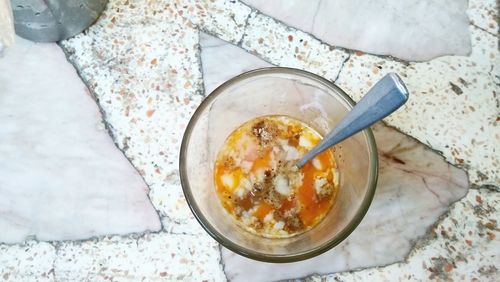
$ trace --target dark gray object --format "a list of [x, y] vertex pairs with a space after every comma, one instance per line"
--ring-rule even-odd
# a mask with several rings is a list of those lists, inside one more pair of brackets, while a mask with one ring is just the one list
[[104, 9], [108, 1], [106, 0], [11, 0], [12, 7], [14, 14], [14, 22], [16, 34], [27, 39], [39, 42], [53, 42], [62, 40], [73, 36], [81, 32], [95, 22]]

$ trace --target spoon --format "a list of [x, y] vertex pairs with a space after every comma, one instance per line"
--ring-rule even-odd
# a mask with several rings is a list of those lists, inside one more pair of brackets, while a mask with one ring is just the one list
[[320, 153], [344, 140], [349, 137], [368, 127], [392, 113], [404, 104], [408, 99], [409, 94], [403, 82], [397, 74], [393, 73], [389, 73], [374, 85], [368, 92], [354, 107], [321, 142], [304, 155], [297, 163], [297, 167], [300, 168]]

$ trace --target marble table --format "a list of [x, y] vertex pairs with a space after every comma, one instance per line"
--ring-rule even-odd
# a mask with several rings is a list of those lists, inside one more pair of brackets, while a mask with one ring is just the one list
[[[295, 13], [303, 2], [290, 0], [289, 14], [280, 13], [279, 5], [262, 6], [262, 1], [129, 1], [111, 1], [101, 18], [82, 34], [58, 44], [37, 44], [18, 38], [0, 60], [0, 190], [0, 280], [13, 281], [152, 281], [156, 280], [215, 281], [259, 281], [297, 279], [311, 281], [462, 280], [495, 281], [499, 275], [500, 167], [499, 92], [500, 84], [497, 9], [495, 0], [457, 1], [459, 15], [470, 20], [466, 28], [457, 23], [456, 40], [470, 34], [470, 54], [465, 55], [443, 44], [428, 52], [406, 53], [400, 56], [418, 56], [404, 60], [331, 46], [336, 36], [312, 29]], [[192, 113], [207, 94], [222, 82], [244, 71], [273, 65], [300, 68], [320, 75], [338, 84], [356, 101], [386, 72], [397, 71], [403, 78], [413, 96], [401, 111], [373, 127], [379, 150], [380, 172], [376, 195], [370, 209], [358, 228], [339, 246], [313, 259], [289, 264], [262, 263], [239, 256], [221, 246], [203, 231], [192, 215], [183, 197], [178, 174], [178, 153], [183, 131]], [[377, 53], [356, 42], [350, 48]], [[397, 56], [399, 48], [385, 48]], [[313, 1], [317, 6], [330, 4]], [[439, 57], [424, 61], [425, 56]], [[326, 17], [322, 11], [315, 18]]]

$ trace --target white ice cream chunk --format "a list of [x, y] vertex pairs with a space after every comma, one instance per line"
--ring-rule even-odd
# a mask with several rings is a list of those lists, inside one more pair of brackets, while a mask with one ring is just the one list
[[252, 186], [252, 184], [247, 178], [243, 178], [240, 180], [240, 184], [239, 188], [240, 187], [246, 191], [247, 191], [251, 190]]
[[264, 217], [263, 221], [265, 222], [269, 222], [273, 220], [273, 214], [274, 213], [270, 212]]
[[[280, 153], [280, 148], [276, 146], [275, 145], [272, 149], [273, 153], [276, 154]], [[279, 140], [279, 142], [282, 146], [284, 145], [283, 140]]]
[[287, 145], [283, 145], [283, 148], [286, 154], [286, 160], [295, 160], [300, 158], [299, 151], [294, 147]]
[[252, 217], [252, 215], [254, 211], [252, 210], [248, 210], [250, 211], [243, 211], [241, 215], [241, 219], [243, 224], [248, 226], [249, 225], [250, 225], [257, 220], [256, 219], [253, 215]]
[[291, 170], [294, 173], [289, 174], [289, 185], [292, 187], [298, 187], [302, 186], [304, 174], [298, 171], [299, 170], [295, 167], [292, 167]]
[[233, 192], [237, 197], [242, 198], [243, 198], [246, 193], [251, 190], [252, 186], [251, 182], [247, 179], [246, 178], [242, 178], [240, 181], [238, 188]]
[[242, 218], [242, 223], [245, 225], [251, 225], [253, 222], [253, 218], [249, 217], [242, 217], [241, 220]]
[[317, 194], [320, 195], [321, 193], [322, 188], [326, 183], [327, 185], [327, 180], [324, 178], [316, 178], [314, 183], [314, 187]]
[[320, 170], [322, 170], [322, 165], [318, 158], [314, 158], [312, 161], [312, 163], [315, 169]]
[[252, 167], [253, 163], [249, 161], [242, 161], [240, 165], [241, 168], [246, 172], [250, 171]]
[[275, 223], [274, 228], [277, 230], [281, 230], [283, 229], [285, 224], [284, 221], [279, 221]]
[[230, 174], [224, 174], [221, 176], [221, 180], [224, 186], [232, 188], [234, 185], [234, 179], [232, 175]]
[[307, 138], [303, 136], [300, 136], [299, 140], [299, 144], [301, 147], [308, 148], [312, 148], [313, 146], [312, 142]]
[[238, 198], [244, 198], [242, 197], [246, 194], [244, 189], [240, 186], [233, 192]]
[[278, 174], [274, 180], [275, 190], [279, 193], [285, 196], [289, 196], [291, 193], [291, 189], [289, 185], [288, 179], [283, 176], [284, 175]]
[[255, 172], [254, 177], [255, 175], [255, 181], [253, 182], [262, 182], [264, 180], [265, 176], [265, 170], [263, 169], [259, 169]]

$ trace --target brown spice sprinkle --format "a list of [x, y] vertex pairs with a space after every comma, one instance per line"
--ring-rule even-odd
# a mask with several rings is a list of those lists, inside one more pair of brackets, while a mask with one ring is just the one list
[[224, 158], [222, 164], [229, 169], [234, 169], [235, 167], [235, 162], [233, 158], [229, 156], [228, 156]]
[[235, 204], [243, 208], [243, 210], [247, 210], [251, 208], [253, 205], [253, 200], [251, 196], [247, 194], [246, 196], [240, 199], [241, 198], [235, 198]]
[[331, 197], [331, 196], [333, 192], [333, 188], [334, 190], [333, 184], [332, 184], [328, 182], [321, 187], [320, 193], [317, 194], [318, 201], [320, 201], [327, 198]]
[[270, 123], [263, 120], [264, 121], [260, 121], [253, 126], [252, 130], [252, 134], [259, 139], [259, 141], [265, 144], [275, 139], [278, 133], [278, 130], [275, 125], [271, 124]]
[[287, 219], [284, 228], [285, 231], [293, 233], [301, 230], [305, 227], [304, 226], [302, 222], [297, 215], [295, 215], [292, 217]]

